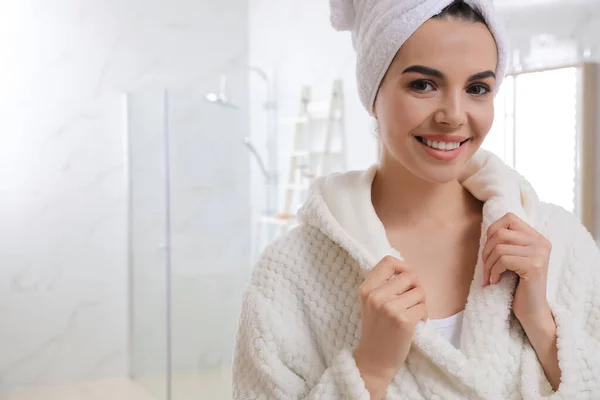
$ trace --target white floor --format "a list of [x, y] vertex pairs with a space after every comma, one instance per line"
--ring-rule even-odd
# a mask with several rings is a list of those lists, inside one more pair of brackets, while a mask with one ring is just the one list
[[[171, 400], [194, 400], [198, 399], [223, 400], [231, 400], [231, 383], [229, 371], [216, 370], [211, 371], [195, 372], [174, 374], [172, 380], [172, 396]], [[138, 381], [140, 385], [144, 387], [148, 393], [154, 394], [154, 400], [166, 400], [164, 394], [166, 392], [165, 385], [166, 380], [163, 376], [151, 379], [142, 379]]]
[[[137, 381], [123, 380], [115, 380], [79, 383], [65, 386], [25, 390], [6, 394], [0, 394], [0, 400], [132, 400], [166, 400], [165, 376]], [[231, 400], [230, 376], [222, 371], [206, 371], [174, 375], [172, 381], [172, 400], [208, 399], [215, 400]]]
[[54, 387], [26, 390], [0, 395], [0, 400], [105, 400], [109, 399], [114, 400], [158, 400], [152, 396], [140, 385], [134, 382], [126, 380], [112, 380], [106, 381], [90, 382]]

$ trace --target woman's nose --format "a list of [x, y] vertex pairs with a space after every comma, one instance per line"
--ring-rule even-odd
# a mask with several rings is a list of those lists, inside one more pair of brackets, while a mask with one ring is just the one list
[[442, 99], [439, 108], [436, 112], [435, 117], [435, 121], [441, 125], [446, 126], [444, 127], [455, 129], [460, 127], [466, 123], [467, 119], [463, 103], [463, 98], [462, 93], [447, 93]]

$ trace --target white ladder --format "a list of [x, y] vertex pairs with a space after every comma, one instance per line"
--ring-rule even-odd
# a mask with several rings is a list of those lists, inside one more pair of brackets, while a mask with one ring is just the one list
[[[289, 172], [282, 212], [278, 215], [284, 218], [293, 218], [296, 211], [294, 201], [301, 204], [305, 199], [305, 195], [312, 182], [315, 178], [346, 170], [346, 153], [344, 100], [343, 85], [342, 80], [334, 80], [330, 101], [323, 103], [311, 101], [311, 92], [309, 87], [303, 87], [301, 97], [299, 116], [297, 117], [290, 162]], [[300, 198], [296, 198], [298, 194]]]
[[[295, 127], [290, 158], [290, 164], [288, 174], [288, 180], [285, 189], [285, 197], [283, 209], [279, 216], [287, 219], [292, 218], [295, 214], [292, 209], [292, 205], [295, 193], [306, 191], [309, 187], [311, 175], [309, 163], [306, 162], [306, 158], [311, 156], [310, 152], [312, 116], [309, 111], [309, 107], [311, 100], [311, 89], [307, 86], [303, 86], [301, 92], [298, 117], [295, 120]], [[302, 162], [303, 158], [305, 162]]]
[[[259, 222], [257, 233], [257, 246], [255, 254], [259, 254], [264, 245], [295, 226], [297, 208], [306, 198], [310, 185], [315, 178], [339, 171], [346, 171], [346, 154], [344, 101], [343, 84], [342, 80], [334, 80], [330, 100], [326, 102], [316, 102], [311, 100], [311, 88], [307, 86], [302, 87], [300, 99], [298, 116], [289, 120], [294, 126], [289, 168], [288, 179], [285, 185], [283, 207], [281, 211], [271, 216], [263, 216]], [[264, 232], [267, 237], [263, 239]]]

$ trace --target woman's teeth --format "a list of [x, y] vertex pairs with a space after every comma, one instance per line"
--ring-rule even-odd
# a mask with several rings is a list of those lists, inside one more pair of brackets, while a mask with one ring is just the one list
[[460, 142], [449, 142], [433, 141], [425, 139], [423, 139], [423, 143], [424, 143], [429, 147], [439, 150], [446, 151], [450, 151], [459, 148], [462, 143]]

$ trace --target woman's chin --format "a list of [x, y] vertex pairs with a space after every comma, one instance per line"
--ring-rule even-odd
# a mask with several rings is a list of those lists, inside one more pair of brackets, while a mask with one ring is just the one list
[[433, 170], [429, 168], [421, 166], [417, 168], [411, 168], [411, 173], [415, 176], [420, 180], [431, 183], [442, 184], [450, 182], [455, 180], [459, 178], [459, 173], [454, 173], [454, 171], [444, 170], [446, 171]]
[[427, 160], [414, 160], [418, 163], [411, 169], [415, 175], [428, 182], [442, 184], [457, 180], [461, 175], [468, 161], [468, 158], [465, 159], [461, 158], [446, 163], [440, 164], [430, 162]]

